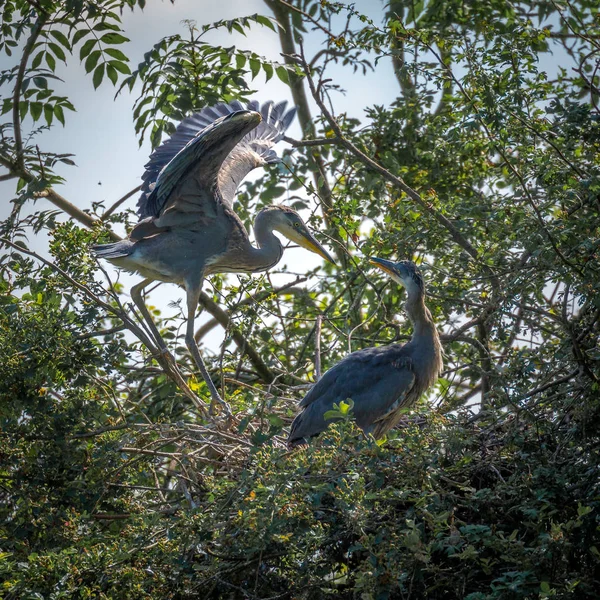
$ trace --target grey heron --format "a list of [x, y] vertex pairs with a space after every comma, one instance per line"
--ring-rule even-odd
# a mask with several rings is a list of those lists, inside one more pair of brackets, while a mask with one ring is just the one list
[[131, 289], [131, 297], [148, 324], [161, 352], [168, 354], [166, 346], [144, 302], [141, 291], [154, 281], [175, 283], [185, 288], [187, 312], [186, 344], [215, 401], [230, 415], [229, 406], [221, 398], [205, 366], [194, 338], [194, 321], [204, 278], [214, 273], [237, 272], [253, 273], [267, 270], [277, 264], [283, 253], [283, 246], [274, 231], [335, 264], [330, 255], [311, 233], [297, 212], [285, 206], [268, 206], [258, 213], [253, 224], [257, 248], [251, 244], [248, 233], [233, 208], [237, 187], [253, 168], [279, 161], [272, 146], [283, 137], [295, 114], [295, 108], [285, 113], [286, 103], [250, 103], [247, 108], [237, 101], [204, 109], [182, 121], [172, 137], [155, 150], [146, 166], [138, 209], [141, 220], [130, 232], [128, 239], [94, 247], [96, 255], [128, 271], [142, 275], [144, 279]]
[[405, 309], [413, 327], [413, 334], [410, 342], [362, 349], [351, 353], [324, 374], [300, 403], [301, 412], [297, 415], [292, 424], [288, 440], [290, 446], [305, 443], [312, 437], [324, 431], [332, 421], [325, 418], [325, 413], [333, 409], [335, 404], [352, 399], [354, 415], [358, 426], [378, 439], [398, 423], [402, 415], [402, 409], [414, 404], [425, 391], [435, 383], [443, 364], [440, 340], [431, 315], [424, 302], [425, 288], [422, 276], [415, 264], [408, 261], [394, 262], [379, 258], [371, 258], [370, 262], [385, 272], [395, 281], [404, 287], [407, 293]]

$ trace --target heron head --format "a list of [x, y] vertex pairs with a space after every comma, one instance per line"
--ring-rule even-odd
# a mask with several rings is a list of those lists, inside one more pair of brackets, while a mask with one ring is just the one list
[[415, 263], [408, 261], [403, 261], [395, 262], [380, 258], [374, 257], [370, 257], [369, 262], [388, 274], [392, 279], [403, 286], [409, 294], [424, 294], [424, 282], [421, 274]]
[[329, 262], [335, 265], [336, 263], [323, 246], [317, 241], [304, 222], [298, 213], [291, 208], [279, 205], [272, 207], [274, 223], [272, 228], [280, 233], [293, 242], [317, 254]]

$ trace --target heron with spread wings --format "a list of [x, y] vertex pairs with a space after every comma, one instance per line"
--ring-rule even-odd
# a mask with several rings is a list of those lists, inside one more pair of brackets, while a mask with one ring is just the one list
[[303, 444], [326, 429], [332, 421], [325, 418], [326, 413], [334, 409], [334, 405], [349, 399], [353, 400], [353, 412], [358, 426], [378, 439], [399, 423], [404, 409], [414, 404], [425, 391], [434, 384], [443, 367], [442, 352], [438, 333], [430, 312], [425, 305], [425, 288], [422, 276], [415, 264], [409, 261], [394, 262], [379, 258], [369, 260], [407, 290], [405, 310], [413, 326], [413, 334], [409, 343], [367, 348], [351, 353], [324, 374], [300, 403], [301, 411], [293, 421], [288, 440], [290, 446]]
[[282, 139], [294, 116], [295, 109], [286, 112], [286, 104], [250, 102], [247, 108], [237, 101], [204, 109], [181, 122], [172, 137], [155, 150], [146, 166], [138, 211], [142, 220], [134, 227], [126, 240], [94, 247], [95, 254], [128, 271], [142, 275], [144, 279], [131, 289], [131, 296], [151, 330], [161, 352], [168, 354], [168, 350], [145, 304], [142, 294], [144, 288], [155, 281], [175, 283], [185, 288], [187, 309], [186, 344], [211, 393], [211, 397], [230, 415], [229, 406], [221, 398], [205, 366], [194, 337], [194, 321], [204, 278], [209, 274], [229, 272], [261, 272], [273, 267], [282, 258], [283, 246], [274, 231], [335, 264], [330, 255], [314, 237], [298, 214], [286, 206], [269, 206], [259, 212], [253, 222], [257, 247], [252, 245], [245, 227], [232, 207], [238, 186], [252, 169], [279, 160], [272, 146]]

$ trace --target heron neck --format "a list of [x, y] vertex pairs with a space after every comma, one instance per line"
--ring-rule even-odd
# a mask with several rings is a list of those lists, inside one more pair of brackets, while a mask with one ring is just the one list
[[415, 367], [420, 375], [420, 381], [424, 389], [433, 384], [441, 372], [443, 365], [443, 353], [438, 333], [432, 318], [431, 314], [425, 305], [423, 294], [419, 294], [414, 297], [408, 296], [405, 306], [406, 312], [413, 326], [413, 335], [410, 343], [413, 349], [412, 356]]
[[413, 340], [428, 339], [432, 336], [436, 335], [436, 329], [431, 314], [425, 305], [422, 293], [417, 295], [408, 297], [405, 304], [405, 310], [413, 326]]
[[258, 271], [267, 269], [275, 265], [280, 260], [283, 253], [283, 247], [280, 241], [273, 233], [274, 225], [272, 217], [273, 213], [266, 208], [258, 213], [255, 219], [254, 226], [255, 239], [259, 247], [252, 250], [252, 261], [255, 267], [251, 270]]

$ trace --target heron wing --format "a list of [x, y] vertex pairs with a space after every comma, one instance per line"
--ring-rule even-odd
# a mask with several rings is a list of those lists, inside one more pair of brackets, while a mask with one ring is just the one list
[[302, 438], [308, 439], [324, 430], [333, 421], [325, 419], [324, 414], [342, 401], [353, 400], [354, 404], [353, 411], [358, 425], [367, 432], [374, 424], [402, 406], [415, 383], [415, 375], [412, 369], [412, 363], [403, 346], [393, 345], [376, 348], [370, 348], [352, 353], [327, 372], [323, 377], [308, 393], [299, 405], [304, 409], [295, 419], [290, 434], [290, 441]]
[[[232, 207], [237, 188], [245, 176], [253, 169], [264, 164], [278, 162], [279, 158], [272, 148], [283, 136], [293, 119], [296, 111], [295, 107], [286, 112], [287, 101], [276, 104], [270, 101], [261, 106], [254, 100], [246, 107], [236, 100], [228, 104], [222, 103], [202, 110], [183, 120], [176, 129], [175, 133], [152, 153], [143, 176], [142, 193], [138, 201], [138, 211], [141, 217], [158, 216], [165, 207], [168, 195], [183, 173], [193, 164], [202, 160], [202, 137], [221, 119], [235, 112], [248, 109], [262, 113], [262, 121], [256, 128], [242, 138], [218, 167], [217, 182], [224, 202]], [[160, 184], [160, 193], [154, 192]]]

